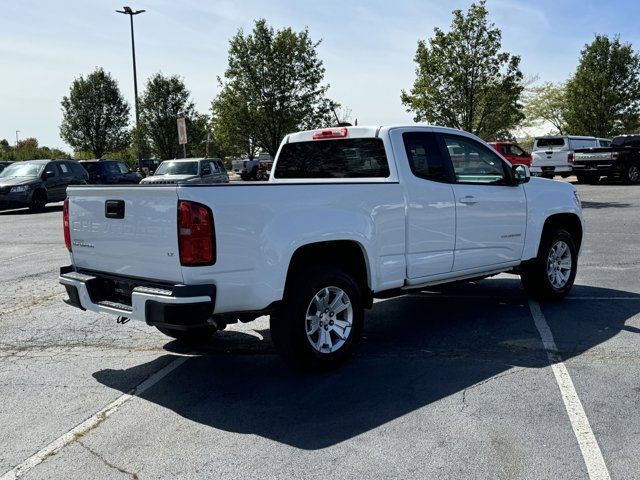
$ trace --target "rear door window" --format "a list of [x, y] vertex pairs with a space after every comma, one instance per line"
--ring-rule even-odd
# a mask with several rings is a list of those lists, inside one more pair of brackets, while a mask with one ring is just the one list
[[207, 161], [207, 162], [202, 161], [204, 162], [200, 162], [200, 175], [203, 176], [211, 175], [212, 174], [212, 170], [211, 163]]
[[403, 134], [403, 139], [407, 156], [411, 170], [415, 176], [430, 180], [442, 182], [451, 182], [451, 177], [446, 162], [439, 148], [436, 135], [428, 132], [408, 132]]
[[357, 138], [353, 139], [329, 140], [317, 140], [285, 144], [282, 148], [278, 160], [274, 176], [280, 179], [333, 178], [387, 178], [390, 174], [387, 158], [382, 140], [378, 138]]

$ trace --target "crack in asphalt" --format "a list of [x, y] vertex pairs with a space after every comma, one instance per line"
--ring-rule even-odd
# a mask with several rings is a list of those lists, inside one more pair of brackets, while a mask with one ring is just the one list
[[49, 295], [36, 299], [32, 300], [29, 304], [16, 307], [12, 309], [6, 310], [0, 312], [0, 318], [19, 311], [26, 310], [36, 307], [50, 300], [51, 300], [65, 296], [65, 292], [58, 293]]
[[95, 450], [87, 445], [78, 438], [76, 442], [86, 450], [98, 459], [105, 465], [112, 469], [116, 470], [121, 473], [130, 476], [134, 480], [139, 480], [139, 477], [137, 473], [126, 470], [108, 461], [105, 457]]

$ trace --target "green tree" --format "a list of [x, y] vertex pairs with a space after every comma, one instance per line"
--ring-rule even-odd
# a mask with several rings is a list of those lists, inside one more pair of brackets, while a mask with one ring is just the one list
[[259, 147], [252, 135], [253, 122], [249, 109], [249, 100], [245, 98], [237, 91], [231, 88], [224, 88], [213, 102], [211, 110], [212, 116], [211, 126], [216, 145], [224, 153], [224, 157], [238, 157], [245, 156], [252, 160], [257, 154]]
[[194, 104], [191, 100], [189, 91], [180, 77], [176, 75], [168, 76], [157, 73], [148, 80], [145, 90], [140, 100], [140, 116], [141, 134], [148, 143], [150, 151], [159, 158], [166, 159], [183, 157], [183, 150], [179, 142], [177, 126], [177, 118], [185, 116], [188, 142], [187, 147], [188, 155], [192, 154], [200, 145], [206, 132], [198, 123], [199, 116], [195, 110]]
[[607, 137], [622, 133], [632, 133], [639, 127], [640, 103], [640, 57], [634, 51], [629, 43], [623, 44], [617, 36], [612, 39], [605, 35], [596, 35], [594, 41], [583, 48], [577, 70], [567, 84], [567, 129], [571, 134]]
[[122, 95], [115, 80], [101, 68], [97, 68], [85, 78], [81, 76], [73, 81], [68, 96], [63, 97], [62, 102], [63, 119], [60, 128], [60, 137], [75, 150], [90, 150], [96, 158], [101, 158], [107, 151], [120, 149], [129, 145], [130, 137], [127, 129], [129, 117], [129, 107]]
[[567, 107], [568, 109], [565, 84], [555, 84], [551, 82], [545, 82], [540, 85], [529, 88], [525, 95], [524, 106], [524, 111], [528, 126], [536, 126], [546, 122], [551, 123], [557, 134], [564, 135], [567, 131]]
[[[338, 105], [325, 97], [329, 86], [323, 84], [325, 69], [317, 53], [318, 42], [313, 42], [307, 29], [296, 33], [289, 27], [278, 31], [267, 25], [264, 19], [257, 20], [252, 33], [245, 35], [241, 30], [231, 39], [225, 81], [219, 80], [221, 91], [213, 104], [214, 124], [217, 136], [249, 154], [248, 146], [257, 146], [274, 156], [281, 141], [287, 133], [301, 129], [319, 127], [328, 120], [331, 108]], [[236, 125], [232, 120], [236, 114]]]
[[519, 101], [524, 87], [522, 74], [519, 69], [520, 57], [501, 51], [501, 31], [487, 19], [488, 12], [483, 1], [472, 4], [466, 14], [459, 10], [454, 11], [450, 31], [445, 33], [436, 26], [433, 37], [427, 42], [420, 40], [415, 57], [417, 77], [410, 92], [401, 91], [401, 100], [415, 115], [415, 120], [466, 130], [488, 140], [516, 126], [523, 119], [522, 106]]

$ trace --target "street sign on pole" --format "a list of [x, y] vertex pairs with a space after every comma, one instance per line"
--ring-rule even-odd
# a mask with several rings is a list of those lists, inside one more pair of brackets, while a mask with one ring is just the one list
[[181, 118], [177, 118], [177, 124], [179, 140], [179, 144], [183, 145], [187, 143], [187, 135], [185, 119], [184, 117], [179, 117]]
[[178, 130], [179, 142], [183, 147], [183, 158], [186, 158], [186, 151], [187, 135], [185, 119], [184, 117], [179, 117], [181, 118], [177, 118], [177, 126]]

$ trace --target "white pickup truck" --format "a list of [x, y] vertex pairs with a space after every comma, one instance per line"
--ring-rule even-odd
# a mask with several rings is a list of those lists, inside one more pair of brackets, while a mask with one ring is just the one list
[[541, 299], [559, 299], [567, 294], [573, 285], [584, 228], [580, 200], [572, 184], [530, 177], [526, 166], [511, 165], [478, 137], [458, 130], [415, 125], [401, 126], [331, 128], [288, 134], [282, 142], [268, 184], [71, 186], [63, 210], [65, 240], [73, 264], [61, 268], [59, 279], [69, 293], [66, 302], [79, 308], [142, 321], [177, 339], [202, 338], [238, 320], [248, 321], [269, 313], [271, 333], [276, 348], [291, 364], [304, 368], [327, 368], [343, 362], [355, 348], [364, 328], [364, 310], [373, 306], [374, 297], [387, 297], [431, 285], [490, 276], [504, 271], [519, 274], [528, 293]]

